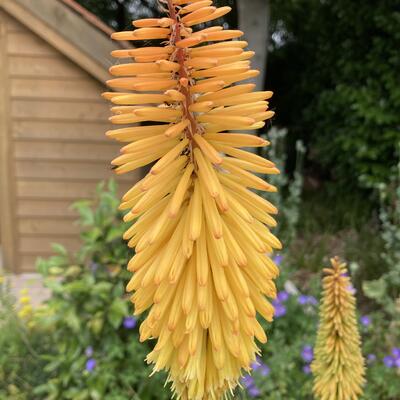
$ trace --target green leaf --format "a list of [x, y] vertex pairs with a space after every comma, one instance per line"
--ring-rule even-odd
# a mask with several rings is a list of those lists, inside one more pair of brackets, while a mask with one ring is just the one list
[[91, 207], [92, 206], [92, 202], [87, 200], [82, 200], [74, 203], [71, 207], [71, 208], [75, 210], [79, 213], [81, 225], [86, 226], [90, 226], [94, 224], [94, 215], [93, 211]]
[[80, 266], [76, 265], [71, 265], [70, 268], [69, 266], [65, 272], [65, 276], [70, 277], [76, 277], [82, 272], [82, 268]]
[[48, 261], [43, 259], [39, 257], [36, 261], [36, 268], [38, 272], [42, 275], [47, 275], [48, 271], [49, 265]]
[[108, 232], [106, 237], [106, 241], [108, 242], [112, 242], [117, 239], [120, 239], [122, 235], [121, 234], [121, 229], [115, 227], [111, 227]]
[[67, 257], [68, 255], [66, 248], [62, 245], [58, 243], [52, 243], [51, 246], [53, 251], [57, 253], [62, 256]]
[[81, 326], [80, 321], [80, 320], [74, 309], [69, 309], [71, 310], [68, 310], [64, 317], [67, 325], [75, 332], [79, 332]]
[[111, 291], [112, 287], [113, 287], [112, 283], [108, 282], [99, 282], [94, 286], [93, 290], [100, 294], [106, 294]]
[[100, 317], [96, 317], [91, 320], [88, 325], [89, 327], [96, 336], [100, 334], [103, 328], [104, 324], [104, 320]]
[[121, 325], [122, 320], [128, 313], [128, 306], [126, 301], [118, 298], [114, 300], [109, 309], [108, 315], [107, 316], [108, 320], [112, 326], [116, 329], [117, 328]]
[[81, 280], [75, 280], [65, 285], [65, 291], [71, 294], [87, 293], [88, 289], [87, 283]]
[[108, 189], [115, 197], [117, 193], [117, 184], [115, 180], [116, 179], [110, 179], [108, 182]]
[[382, 278], [379, 279], [363, 282], [362, 286], [364, 294], [368, 297], [375, 300], [381, 300], [386, 296], [387, 286], [386, 281]]

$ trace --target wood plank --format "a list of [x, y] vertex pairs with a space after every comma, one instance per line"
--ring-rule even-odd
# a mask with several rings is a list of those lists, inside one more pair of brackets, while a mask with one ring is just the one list
[[21, 56], [13, 55], [9, 56], [10, 61], [9, 66], [9, 72], [11, 77], [30, 77], [37, 78], [35, 77], [54, 78], [67, 78], [71, 79], [78, 78], [87, 78], [88, 74], [63, 56], [55, 57], [44, 57]]
[[17, 236], [14, 222], [15, 216], [15, 179], [13, 173], [12, 164], [13, 144], [11, 138], [10, 99], [9, 92], [10, 94], [8, 74], [8, 58], [6, 50], [7, 36], [7, 29], [4, 19], [4, 14], [1, 14], [0, 19], [0, 78], [1, 82], [0, 87], [0, 240], [2, 248], [5, 268], [14, 273], [18, 272]]
[[18, 230], [20, 234], [25, 235], [51, 235], [75, 236], [79, 235], [80, 228], [75, 221], [73, 217], [69, 219], [62, 220], [58, 220], [43, 218], [23, 218], [19, 219], [18, 224]]
[[2, 6], [10, 14], [52, 45], [102, 82], [107, 79], [107, 69], [112, 64], [110, 51], [119, 47], [118, 44], [112, 42], [107, 35], [95, 28], [77, 13], [73, 12], [71, 9], [61, 2], [57, 1], [39, 0], [2, 0]]
[[[78, 215], [71, 207], [73, 203], [80, 199], [78, 198], [67, 199], [60, 197], [62, 198], [42, 199], [38, 198], [34, 199], [25, 199], [20, 197], [17, 203], [17, 207], [16, 211], [18, 217], [33, 217], [35, 218], [40, 217], [56, 219], [63, 219], [73, 217], [78, 220]], [[124, 193], [136, 182], [136, 178], [130, 183], [118, 183], [118, 197], [121, 198]]]
[[38, 255], [53, 254], [51, 246], [54, 243], [59, 243], [63, 245], [68, 249], [72, 251], [78, 250], [81, 244], [81, 242], [78, 238], [74, 238], [58, 236], [50, 236], [38, 237], [33, 237], [21, 236], [19, 247], [20, 252], [21, 252], [25, 255]]
[[61, 54], [57, 51], [42, 39], [33, 33], [31, 32], [9, 32], [8, 37], [7, 50], [9, 55], [18, 55], [41, 56], [58, 56]]
[[[82, 199], [93, 199], [97, 184], [88, 185], [86, 182], [68, 182], [36, 181], [20, 180], [17, 182], [18, 196], [22, 199], [57, 200], [69, 201], [71, 202]], [[127, 184], [124, 184], [119, 187], [119, 192], [123, 192], [131, 185]]]
[[[16, 167], [16, 177], [21, 178], [61, 180], [67, 181], [72, 180], [76, 180], [80, 181], [85, 180], [97, 182], [101, 180], [112, 178], [116, 176], [107, 163], [92, 164], [84, 162], [67, 163], [60, 161], [18, 161], [15, 163]], [[129, 181], [131, 177], [127, 174], [117, 178], [121, 181]]]
[[12, 17], [7, 13], [1, 10], [0, 11], [0, 18], [1, 18], [5, 21], [6, 29], [8, 33], [17, 32], [22, 32], [29, 33], [28, 29], [14, 18]]
[[107, 105], [100, 103], [77, 103], [79, 102], [57, 101], [13, 100], [11, 106], [12, 112], [12, 116], [19, 119], [42, 120], [55, 120], [85, 122], [102, 122], [107, 123], [110, 113]]
[[[44, 181], [17, 180], [17, 191], [19, 199], [48, 200], [60, 200], [73, 202], [74, 201], [82, 199], [93, 199], [97, 185], [95, 184], [90, 185], [84, 182], [57, 182], [42, 180]], [[131, 185], [131, 184], [126, 183], [119, 185], [119, 192], [124, 193]], [[132, 175], [132, 184], [138, 179]]]
[[58, 200], [29, 200], [19, 199], [17, 206], [17, 213], [18, 217], [46, 217], [54, 219], [72, 218], [77, 219], [79, 215], [71, 208], [72, 202], [71, 200], [66, 200], [62, 199]]
[[25, 199], [29, 198], [32, 199], [58, 199], [74, 201], [80, 199], [89, 199], [93, 197], [95, 192], [95, 185], [89, 185], [83, 182], [73, 182], [66, 184], [66, 182], [36, 181], [33, 182], [29, 180], [19, 180], [17, 183], [17, 192], [19, 197]]
[[56, 121], [14, 121], [12, 125], [13, 134], [15, 139], [37, 139], [53, 141], [86, 141], [101, 142], [111, 144], [116, 143], [105, 137], [105, 132], [113, 127], [110, 124], [102, 122], [92, 122], [80, 123]]
[[60, 160], [83, 161], [103, 163], [110, 166], [110, 161], [118, 155], [119, 146], [111, 143], [96, 143], [90, 144], [47, 142], [19, 141], [15, 143], [15, 155], [18, 160], [24, 160], [25, 159], [42, 161], [49, 160]]
[[[35, 255], [27, 255], [21, 254], [20, 257], [20, 273], [22, 273], [37, 272], [36, 265], [39, 256]], [[43, 255], [42, 259], [43, 258], [47, 258], [47, 255]]]
[[100, 84], [91, 77], [73, 80], [61, 79], [47, 79], [17, 78], [11, 79], [11, 95], [15, 98], [50, 99], [62, 99], [60, 100], [71, 99], [83, 101], [86, 100], [98, 101], [105, 105], [106, 103], [101, 97], [101, 93], [106, 90], [104, 86]]

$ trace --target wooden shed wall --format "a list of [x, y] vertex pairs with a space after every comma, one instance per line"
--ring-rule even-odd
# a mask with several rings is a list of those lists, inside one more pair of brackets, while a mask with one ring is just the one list
[[[0, 125], [0, 135], [5, 135], [2, 148], [8, 160], [3, 159], [2, 163], [8, 162], [8, 172], [3, 170], [1, 191], [7, 190], [8, 208], [12, 215], [4, 215], [4, 207], [7, 202], [3, 191], [3, 217], [0, 223], [8, 236], [1, 238], [3, 249], [14, 264], [5, 267], [16, 272], [33, 271], [35, 260], [38, 256], [51, 255], [51, 243], [60, 243], [72, 250], [79, 246], [78, 229], [74, 222], [76, 215], [69, 208], [70, 204], [78, 199], [91, 197], [98, 182], [114, 175], [110, 169], [110, 160], [117, 155], [119, 146], [106, 139], [103, 133], [110, 128], [108, 124], [109, 109], [107, 104], [99, 97], [104, 88], [101, 84], [59, 52], [4, 12], [0, 11], [0, 26], [2, 31], [0, 53], [2, 60], [0, 71], [1, 81], [6, 83], [2, 90], [8, 104], [3, 104], [2, 110], [7, 120]], [[119, 178], [121, 192], [137, 179], [137, 174]]]

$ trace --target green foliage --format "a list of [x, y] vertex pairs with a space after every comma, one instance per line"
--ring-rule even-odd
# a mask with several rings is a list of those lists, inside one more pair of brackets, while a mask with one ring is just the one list
[[[160, 373], [150, 378], [151, 369], [143, 361], [149, 349], [147, 343], [139, 344], [138, 326], [129, 330], [123, 323], [132, 308], [124, 294], [124, 287], [129, 274], [125, 270], [126, 261], [131, 255], [120, 237], [125, 228], [120, 220], [121, 215], [117, 211], [116, 186], [111, 182], [107, 188], [101, 183], [95, 202], [80, 201], [73, 206], [79, 211], [82, 230], [82, 248], [75, 254], [69, 254], [60, 244], [54, 247], [55, 255], [47, 260], [40, 260], [38, 267], [43, 275], [46, 286], [51, 289], [51, 298], [32, 314], [23, 318], [17, 315], [18, 307], [5, 285], [0, 283], [0, 398], [18, 400], [62, 399], [161, 400], [169, 398], [169, 391], [162, 387], [166, 376]], [[320, 289], [318, 275], [298, 271], [298, 267], [287, 253], [283, 253], [283, 261], [277, 260], [282, 272], [278, 285], [280, 292], [274, 305], [280, 310], [272, 324], [265, 324], [270, 341], [262, 346], [263, 356], [261, 361], [269, 367], [268, 373], [260, 368], [253, 373], [254, 383], [259, 391], [257, 398], [271, 400], [311, 400], [312, 377], [303, 369], [309, 364], [301, 356], [305, 345], [313, 346], [317, 324], [317, 300]], [[394, 400], [400, 397], [400, 388], [397, 369], [385, 367], [382, 360], [399, 341], [399, 330], [393, 329], [393, 322], [380, 308], [370, 313], [371, 325], [362, 328], [364, 356], [373, 352], [378, 359], [369, 362], [367, 376], [368, 383], [363, 400]], [[248, 399], [252, 393], [243, 389], [237, 391], [235, 398]], [[281, 297], [284, 292], [290, 293], [288, 299]]]
[[325, 176], [329, 175], [343, 185], [358, 184], [363, 185], [383, 181], [388, 175], [395, 162], [395, 149], [399, 140], [400, 106], [400, 89], [398, 77], [400, 66], [400, 55], [398, 51], [400, 14], [397, 0], [387, 0], [376, 2], [333, 0], [289, 0], [272, 2], [272, 50], [269, 56], [269, 74], [272, 86], [276, 94], [274, 104], [278, 108], [277, 123], [288, 128], [293, 138], [302, 137], [310, 150], [309, 157], [314, 167], [323, 166]]
[[[55, 256], [38, 261], [38, 269], [44, 278], [44, 283], [51, 291], [51, 297], [32, 317], [25, 325], [13, 313], [12, 307], [8, 309], [9, 318], [0, 322], [7, 325], [0, 335], [0, 367], [10, 369], [10, 364], [15, 371], [7, 371], [8, 388], [15, 386], [19, 390], [32, 393], [35, 399], [53, 399], [94, 400], [106, 398], [112, 400], [139, 399], [167, 399], [167, 391], [162, 390], [164, 375], [148, 378], [152, 370], [143, 362], [149, 347], [138, 342], [138, 327], [132, 329], [124, 325], [124, 321], [131, 313], [131, 305], [125, 294], [125, 285], [129, 274], [124, 270], [131, 253], [121, 238], [125, 227], [116, 211], [118, 204], [115, 184], [111, 180], [106, 191], [104, 183], [99, 185], [95, 202], [79, 201], [73, 207], [79, 212], [83, 244], [77, 254], [71, 255], [60, 245], [54, 245]], [[22, 374], [30, 379], [29, 386], [18, 382]], [[33, 362], [21, 361], [27, 355], [33, 358]], [[8, 339], [12, 346], [3, 354]], [[14, 335], [17, 328], [21, 331], [21, 335]], [[35, 358], [29, 354], [33, 347]], [[20, 399], [32, 399], [28, 396]], [[13, 334], [17, 339], [12, 339]]]
[[[386, 265], [387, 269], [378, 279], [364, 282], [363, 289], [366, 296], [378, 302], [394, 320], [394, 329], [400, 329], [400, 248], [400, 161], [397, 166], [397, 171], [390, 176], [388, 183], [382, 183], [377, 186], [380, 194], [380, 210], [379, 215], [382, 227], [381, 232], [381, 239], [384, 245], [383, 251], [381, 255], [382, 263]], [[390, 300], [397, 299], [397, 303]]]
[[[81, 236], [83, 244], [76, 256], [78, 263], [84, 263], [90, 262], [105, 266], [124, 266], [129, 256], [129, 250], [122, 239], [122, 234], [127, 227], [122, 221], [122, 214], [117, 212], [119, 201], [116, 194], [117, 190], [115, 181], [111, 180], [108, 184], [107, 190], [105, 190], [105, 182], [98, 184], [96, 198], [94, 201], [83, 200], [75, 202], [72, 207], [77, 211], [80, 217], [79, 223], [82, 228]], [[61, 251], [61, 256], [67, 256], [66, 251]]]
[[291, 179], [285, 172], [287, 165], [286, 142], [287, 130], [272, 128], [265, 137], [271, 144], [268, 148], [264, 148], [260, 151], [262, 156], [271, 160], [281, 172], [279, 175], [271, 175], [265, 176], [266, 180], [278, 188], [278, 192], [271, 195], [265, 192], [259, 193], [271, 201], [279, 209], [278, 221], [278, 225], [276, 234], [287, 247], [295, 237], [300, 219], [300, 208], [303, 185], [303, 161], [305, 150], [303, 143], [299, 139], [296, 143], [296, 156], [294, 172]]
[[135, 19], [151, 17], [159, 13], [157, 2], [156, 0], [140, 0], [140, 3], [136, 0], [77, 0], [77, 2], [91, 12], [95, 14], [107, 24], [116, 30], [123, 30], [130, 29], [132, 17], [135, 17]]
[[[262, 393], [260, 398], [266, 398], [269, 400], [294, 400], [311, 398], [310, 396], [312, 383], [309, 374], [302, 370], [307, 365], [302, 358], [301, 354], [303, 347], [307, 345], [313, 346], [315, 334], [317, 309], [315, 305], [300, 305], [298, 300], [299, 298], [299, 293], [292, 293], [288, 300], [282, 303], [286, 309], [284, 315], [280, 317], [276, 317], [272, 325], [266, 327], [269, 341], [262, 349], [264, 362], [270, 367], [271, 371], [270, 375], [266, 377], [256, 371], [253, 374], [256, 382]], [[296, 335], [290, 334], [297, 331]], [[285, 269], [285, 263], [281, 266]]]
[[29, 396], [37, 382], [43, 381], [46, 375], [43, 372], [43, 367], [45, 363], [40, 359], [40, 353], [46, 338], [34, 335], [30, 336], [30, 331], [25, 322], [16, 313], [15, 299], [11, 294], [8, 282], [1, 276], [0, 287], [0, 399], [26, 400], [30, 400]]
[[[249, 381], [243, 380], [242, 384], [244, 388], [238, 392], [237, 398], [246, 399], [256, 398], [270, 400], [313, 400], [312, 391], [313, 378], [307, 367], [310, 362], [302, 357], [307, 356], [306, 346], [314, 347], [316, 332], [318, 324], [318, 305], [317, 300], [321, 291], [319, 275], [308, 276], [306, 286], [302, 276], [293, 272], [293, 265], [289, 264], [289, 259], [285, 256], [280, 267], [283, 273], [277, 286], [282, 288], [274, 305], [279, 304], [280, 315], [275, 317], [273, 324], [265, 325], [268, 335], [268, 343], [262, 347], [263, 354], [261, 362], [269, 367], [269, 372], [266, 376], [261, 368], [252, 373], [254, 381], [246, 390]], [[385, 366], [383, 359], [399, 341], [400, 337], [398, 331], [393, 330], [390, 320], [379, 310], [368, 315], [371, 321], [370, 325], [366, 326], [360, 324], [360, 332], [362, 336], [363, 354], [367, 361], [367, 383], [364, 389], [364, 394], [359, 400], [397, 400], [400, 395], [400, 382], [398, 378], [398, 369]], [[289, 293], [288, 299], [280, 301], [282, 293]], [[250, 389], [255, 387], [260, 391], [257, 397]]]

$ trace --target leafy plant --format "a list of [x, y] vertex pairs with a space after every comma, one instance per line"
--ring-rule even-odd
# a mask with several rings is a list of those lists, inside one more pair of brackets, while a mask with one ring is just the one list
[[263, 192], [263, 195], [268, 197], [277, 207], [279, 211], [278, 220], [277, 235], [287, 247], [295, 237], [297, 230], [300, 217], [300, 208], [303, 186], [303, 163], [306, 150], [301, 140], [296, 141], [296, 153], [295, 166], [292, 179], [286, 172], [287, 164], [286, 142], [287, 130], [283, 129], [272, 128], [264, 138], [271, 142], [271, 146], [261, 150], [263, 156], [270, 159], [274, 162], [281, 173], [277, 175], [271, 175], [267, 178], [270, 183], [278, 187], [278, 193], [274, 193], [271, 197], [268, 193]]
[[399, 307], [400, 297], [400, 161], [396, 168], [389, 178], [388, 184], [382, 183], [376, 186], [380, 194], [380, 206], [379, 215], [381, 223], [381, 238], [384, 245], [384, 249], [381, 255], [382, 261], [387, 267], [387, 271], [381, 275], [378, 279], [364, 282], [363, 289], [366, 296], [378, 302], [394, 320], [394, 329], [400, 327]]
[[87, 399], [163, 399], [161, 385], [164, 377], [148, 379], [151, 370], [144, 363], [146, 348], [139, 344], [136, 318], [130, 316], [129, 300], [125, 297], [125, 286], [127, 279], [125, 265], [131, 255], [121, 237], [125, 227], [117, 210], [118, 203], [115, 183], [111, 180], [106, 189], [104, 182], [98, 186], [96, 199], [92, 201], [79, 201], [73, 205], [80, 215], [81, 235], [83, 243], [81, 249], [72, 256], [60, 245], [54, 245], [56, 255], [46, 260], [42, 259], [38, 261], [38, 269], [44, 277], [44, 283], [52, 292], [51, 297], [34, 319], [34, 332], [47, 335], [50, 339], [46, 353], [41, 355], [45, 363], [44, 370], [48, 377], [32, 391], [37, 398], [82, 400]]
[[21, 313], [18, 312], [18, 306], [14, 297], [11, 292], [8, 278], [0, 277], [0, 387], [0, 399], [29, 400], [29, 396], [37, 382], [44, 381], [46, 374], [43, 373], [44, 361], [39, 357], [42, 350], [46, 345], [46, 337], [39, 337], [34, 335], [30, 335], [30, 330], [27, 324], [27, 320], [20, 317]]
[[302, 138], [311, 150], [307, 159], [318, 177], [335, 179], [336, 184], [345, 187], [365, 187], [365, 183], [380, 182], [386, 179], [396, 162], [395, 153], [399, 135], [400, 110], [400, 91], [397, 72], [400, 66], [400, 55], [396, 50], [400, 35], [398, 27], [400, 17], [397, 0], [386, 0], [372, 4], [361, 0], [346, 1], [342, 0], [290, 0], [283, 2], [271, 1], [272, 35], [272, 48], [268, 58], [269, 81], [276, 94], [274, 104], [279, 111], [276, 123], [287, 128], [294, 144], [294, 138]]

